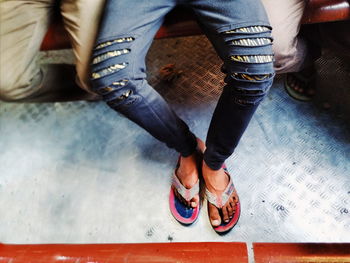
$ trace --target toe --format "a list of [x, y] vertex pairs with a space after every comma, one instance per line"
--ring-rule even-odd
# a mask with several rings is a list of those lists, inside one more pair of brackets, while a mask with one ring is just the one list
[[209, 203], [208, 204], [208, 210], [210, 221], [212, 225], [213, 226], [215, 227], [220, 225], [221, 224], [221, 220], [219, 212], [217, 208], [213, 205]]
[[227, 206], [224, 206], [222, 209], [223, 222], [224, 221], [226, 224], [229, 220], [229, 217], [227, 209]]
[[234, 198], [231, 203], [230, 201], [230, 205], [232, 210], [232, 214], [234, 214], [236, 211], [236, 204], [234, 200]]
[[232, 200], [229, 201], [231, 202], [227, 204], [227, 209], [229, 218], [232, 218], [233, 216], [233, 210], [231, 206]]
[[191, 199], [191, 207], [194, 208], [198, 206], [199, 202], [199, 195], [195, 195], [193, 199]]

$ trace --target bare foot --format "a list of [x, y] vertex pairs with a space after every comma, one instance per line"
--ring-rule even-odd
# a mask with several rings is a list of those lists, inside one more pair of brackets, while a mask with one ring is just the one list
[[[180, 157], [180, 165], [176, 171], [176, 175], [185, 188], [189, 189], [193, 187], [197, 182], [199, 178], [199, 165], [202, 160], [202, 154], [205, 149], [205, 144], [201, 139], [197, 138], [197, 151], [190, 156], [186, 157]], [[195, 195], [190, 201], [186, 201], [175, 189], [175, 195], [185, 204], [190, 207], [194, 208], [198, 206], [199, 202], [199, 194]]]
[[[217, 196], [221, 196], [224, 191], [229, 183], [229, 177], [222, 168], [218, 170], [213, 170], [206, 165], [204, 161], [203, 162], [202, 171], [204, 180], [207, 188], [210, 192], [217, 195]], [[217, 207], [212, 204], [208, 202], [208, 211], [211, 224], [215, 227], [219, 226], [223, 220], [226, 224], [233, 217], [236, 211], [236, 205], [239, 199], [236, 193], [237, 192], [233, 192], [226, 204], [222, 208], [218, 209]]]
[[[180, 157], [180, 164], [177, 170], [176, 171], [176, 175], [180, 181], [183, 186], [188, 189], [192, 188], [197, 182], [199, 177], [198, 168], [198, 155], [199, 154], [195, 153], [187, 157]], [[198, 206], [199, 202], [199, 196], [197, 193], [190, 201], [186, 201], [174, 188], [174, 192], [177, 197], [185, 204], [190, 207], [194, 208]]]
[[315, 73], [316, 72], [314, 66], [307, 68], [299, 72], [293, 73], [288, 73], [286, 77], [286, 83], [285, 81], [286, 88], [289, 94], [294, 98], [299, 100], [306, 101], [310, 100], [315, 94], [315, 91], [312, 84]]

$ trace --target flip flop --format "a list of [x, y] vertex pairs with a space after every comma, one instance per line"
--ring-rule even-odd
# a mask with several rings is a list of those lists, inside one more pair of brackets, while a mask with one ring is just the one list
[[175, 189], [186, 201], [190, 201], [196, 194], [199, 194], [199, 178], [195, 185], [192, 188], [188, 189], [184, 187], [176, 175], [176, 171], [179, 166], [180, 158], [179, 159], [177, 166], [173, 174], [172, 182], [172, 186], [170, 190], [169, 200], [169, 204], [170, 210], [175, 219], [180, 223], [184, 225], [190, 225], [195, 222], [198, 217], [200, 209], [200, 203], [194, 208], [188, 206], [181, 202], [181, 201], [175, 194]]
[[[285, 79], [284, 85], [287, 92], [291, 97], [297, 100], [307, 102], [305, 101], [309, 101], [312, 99], [312, 95], [307, 94], [307, 91], [311, 89], [312, 82], [313, 82], [315, 78], [315, 74], [309, 75], [311, 76], [306, 76], [299, 72], [295, 72], [297, 73], [287, 73], [287, 75]], [[296, 81], [302, 84], [304, 91], [305, 92], [301, 93], [295, 90], [290, 84], [288, 80], [288, 78], [292, 78], [296, 79]]]
[[[217, 195], [210, 192], [207, 188], [205, 189], [206, 195], [208, 202], [212, 204], [219, 209], [226, 205], [232, 193], [236, 192], [236, 190], [232, 181], [232, 179], [225, 166], [223, 166], [223, 168], [225, 172], [230, 179], [228, 184], [221, 196], [217, 196]], [[237, 200], [236, 207], [236, 211], [231, 219], [227, 223], [222, 220], [222, 224], [216, 227], [212, 226], [215, 231], [219, 234], [222, 235], [227, 233], [236, 225], [238, 221], [240, 216], [240, 212], [241, 208], [239, 200]]]

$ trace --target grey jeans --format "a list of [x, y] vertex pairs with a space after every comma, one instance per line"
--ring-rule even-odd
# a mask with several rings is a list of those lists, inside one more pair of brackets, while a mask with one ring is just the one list
[[100, 30], [93, 53], [91, 78], [94, 90], [101, 95], [108, 105], [142, 127], [156, 138], [178, 151], [182, 156], [187, 156], [193, 153], [196, 147], [196, 138], [190, 131], [188, 126], [175, 114], [164, 100], [147, 82], [146, 75], [145, 57], [155, 34], [163, 22], [165, 15], [177, 5], [182, 4], [193, 10], [203, 30], [223, 62], [223, 67], [226, 74], [226, 85], [221, 95], [211, 121], [206, 142], [207, 149], [204, 154], [204, 160], [209, 167], [215, 170], [219, 169], [227, 158], [232, 154], [256, 109], [272, 84], [274, 75], [271, 30], [264, 8], [259, 0], [164, 0], [144, 1], [132, 0], [128, 1], [112, 0], [107, 0]]

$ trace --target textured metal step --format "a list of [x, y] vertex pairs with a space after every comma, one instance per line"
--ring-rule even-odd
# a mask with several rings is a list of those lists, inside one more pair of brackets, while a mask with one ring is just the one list
[[[34, 103], [24, 104], [0, 103], [0, 241], [11, 243], [66, 243], [206, 241], [283, 242], [350, 242], [350, 134], [344, 118], [337, 117], [338, 112], [327, 111], [312, 104], [296, 102], [287, 95], [283, 87], [283, 79], [277, 78], [273, 87], [253, 118], [235, 153], [227, 162], [240, 196], [242, 207], [241, 219], [233, 231], [223, 237], [218, 236], [210, 227], [205, 204], [196, 224], [188, 228], [179, 225], [170, 214], [167, 201], [172, 172], [177, 161], [177, 153], [167, 148], [138, 127], [100, 102]], [[223, 84], [219, 60], [205, 38], [200, 36], [155, 41], [148, 56], [149, 80], [200, 138], [205, 138], [211, 115]], [[166, 64], [175, 64], [176, 69], [183, 72], [170, 83], [161, 80], [159, 69]], [[68, 50], [63, 57], [56, 53], [43, 53], [43, 62], [54, 57], [56, 62], [71, 58]], [[337, 91], [339, 101], [343, 100], [344, 93]]]

